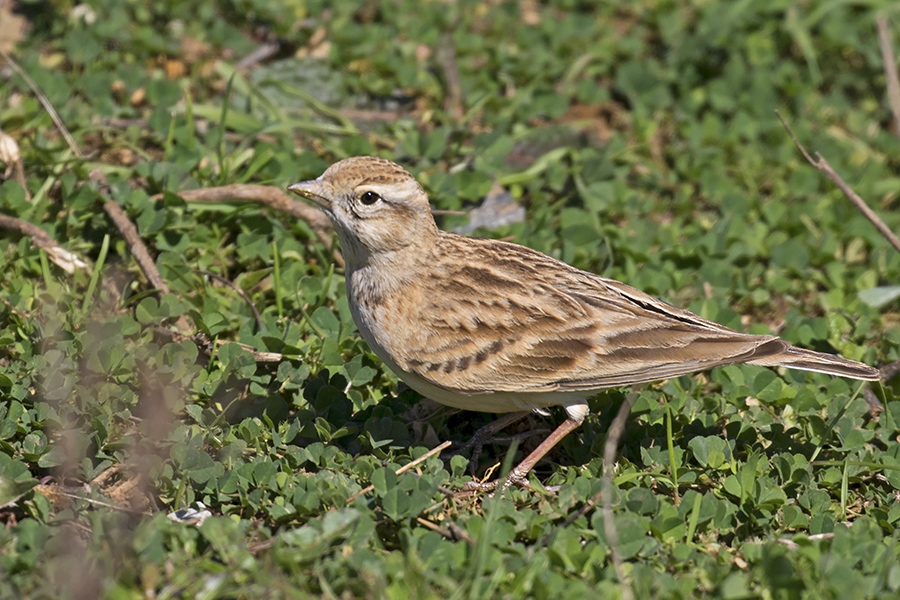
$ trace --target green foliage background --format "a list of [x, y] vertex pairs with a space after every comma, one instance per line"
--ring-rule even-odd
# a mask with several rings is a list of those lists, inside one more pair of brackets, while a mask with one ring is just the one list
[[[446, 497], [468, 479], [464, 458], [431, 458], [401, 476], [394, 472], [444, 439], [464, 440], [492, 416], [420, 407], [356, 336], [344, 296], [343, 276], [307, 224], [250, 204], [184, 202], [179, 191], [235, 183], [285, 185], [317, 176], [335, 159], [373, 153], [401, 162], [421, 180], [438, 210], [469, 210], [498, 182], [526, 207], [526, 221], [478, 234], [510, 238], [588, 270], [616, 278], [718, 322], [881, 366], [898, 359], [897, 302], [870, 307], [857, 294], [899, 281], [900, 256], [823, 176], [805, 163], [773, 113], [780, 109], [809, 149], [820, 152], [896, 231], [900, 165], [875, 30], [875, 14], [884, 9], [900, 44], [900, 12], [892, 2], [539, 1], [241, 1], [19, 1], [31, 30], [12, 53], [72, 131], [83, 155], [69, 148], [25, 80], [5, 69], [0, 80], [0, 127], [22, 147], [31, 202], [13, 180], [0, 183], [0, 212], [37, 224], [126, 292], [119, 304], [87, 273], [60, 271], [28, 239], [5, 231], [0, 244], [0, 570], [0, 598], [365, 598], [614, 597], [620, 594], [598, 510], [559, 527], [599, 489], [604, 433], [626, 392], [639, 395], [618, 460], [615, 520], [636, 598], [894, 598], [900, 596], [900, 406], [895, 385], [874, 389], [885, 410], [870, 414], [857, 383], [814, 374], [735, 366], [642, 388], [605, 392], [593, 400], [594, 415], [534, 472], [535, 491], [511, 490], [500, 498]], [[135, 222], [173, 293], [154, 295], [105, 212], [94, 168], [108, 177], [111, 195]], [[235, 344], [207, 346], [171, 333], [179, 315], [208, 338], [286, 354], [289, 360], [265, 365]], [[198, 528], [172, 521], [165, 514], [202, 503], [214, 514]], [[275, 56], [244, 70], [238, 62], [267, 41], [281, 44]], [[480, 472], [508, 451], [500, 444], [485, 448]], [[445, 229], [464, 225], [465, 216], [440, 217]], [[546, 428], [561, 416], [530, 421]]]

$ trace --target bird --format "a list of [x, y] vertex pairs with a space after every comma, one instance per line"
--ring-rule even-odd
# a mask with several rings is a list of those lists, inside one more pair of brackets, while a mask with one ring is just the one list
[[579, 427], [589, 412], [587, 399], [602, 389], [661, 380], [735, 363], [797, 369], [868, 381], [880, 380], [880, 371], [857, 361], [796, 347], [779, 337], [738, 332], [667, 303], [623, 283], [582, 270], [530, 248], [504, 241], [463, 236], [438, 229], [426, 191], [406, 169], [387, 159], [360, 155], [335, 162], [316, 179], [288, 185], [287, 189], [320, 207], [332, 222], [344, 256], [346, 289], [351, 314], [361, 335], [376, 356], [408, 386], [436, 402], [462, 410], [501, 413], [532, 411], [544, 413], [551, 407], [563, 407], [568, 418], [509, 473], [504, 481], [486, 482], [484, 489], [525, 483], [529, 472], [564, 436]]

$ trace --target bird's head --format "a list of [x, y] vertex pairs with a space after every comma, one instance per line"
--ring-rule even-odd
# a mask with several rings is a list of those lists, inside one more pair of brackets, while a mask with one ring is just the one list
[[396, 252], [414, 245], [429, 243], [438, 233], [431, 211], [427, 195], [412, 175], [400, 166], [388, 160], [372, 157], [353, 157], [334, 163], [318, 179], [291, 184], [287, 189], [313, 202], [322, 208], [330, 218], [336, 230], [349, 266], [360, 266], [368, 262], [371, 257]]

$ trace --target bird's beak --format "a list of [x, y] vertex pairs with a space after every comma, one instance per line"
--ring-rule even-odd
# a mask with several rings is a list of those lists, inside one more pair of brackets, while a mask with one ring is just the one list
[[311, 180], [292, 184], [287, 187], [288, 190], [313, 202], [326, 210], [330, 210], [332, 203], [328, 196], [328, 191], [322, 181], [316, 180]]

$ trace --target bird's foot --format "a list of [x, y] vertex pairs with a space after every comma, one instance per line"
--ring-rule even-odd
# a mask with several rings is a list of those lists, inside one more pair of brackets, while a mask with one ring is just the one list
[[527, 416], [529, 412], [518, 412], [507, 414], [488, 424], [478, 429], [469, 440], [458, 447], [448, 456], [452, 458], [470, 449], [472, 450], [469, 460], [469, 471], [473, 476], [484, 444], [492, 439], [495, 434], [503, 429]]
[[512, 486], [520, 486], [529, 490], [534, 491], [527, 479], [528, 471], [521, 472], [517, 467], [511, 471], [505, 479], [497, 479], [485, 482], [473, 481], [468, 482], [463, 486], [462, 491], [467, 492], [494, 492], [498, 489], [504, 490]]

